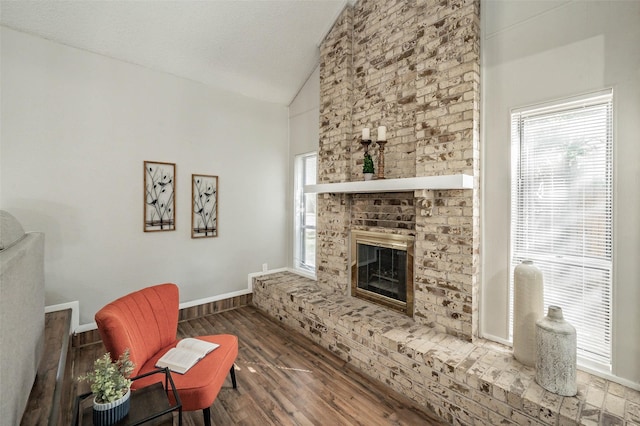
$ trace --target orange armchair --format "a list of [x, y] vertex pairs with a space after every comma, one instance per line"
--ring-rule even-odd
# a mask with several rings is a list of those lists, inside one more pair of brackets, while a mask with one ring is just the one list
[[[130, 359], [136, 364], [132, 376], [139, 375], [154, 370], [157, 360], [180, 341], [176, 339], [179, 308], [179, 293], [177, 285], [168, 283], [145, 288], [122, 297], [108, 304], [95, 314], [95, 319], [104, 345], [115, 360], [129, 347]], [[203, 340], [216, 343], [220, 346], [201, 360], [184, 374], [172, 373], [175, 387], [179, 395], [185, 411], [203, 410], [205, 425], [211, 426], [210, 409], [225, 380], [228, 371], [231, 375], [233, 388], [237, 388], [234, 366], [238, 353], [238, 341], [236, 336], [225, 334], [196, 337]], [[146, 378], [134, 381], [132, 388], [141, 388], [159, 380], [152, 375]]]

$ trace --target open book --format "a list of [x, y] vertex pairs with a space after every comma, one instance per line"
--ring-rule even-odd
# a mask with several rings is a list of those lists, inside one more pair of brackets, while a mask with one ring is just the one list
[[185, 338], [180, 341], [175, 348], [171, 349], [166, 353], [157, 361], [156, 366], [162, 368], [167, 367], [172, 371], [183, 374], [193, 366], [201, 359], [220, 345], [193, 338]]

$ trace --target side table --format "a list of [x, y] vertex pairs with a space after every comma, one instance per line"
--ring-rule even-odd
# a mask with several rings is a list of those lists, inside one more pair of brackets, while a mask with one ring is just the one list
[[[121, 426], [134, 426], [146, 423], [150, 425], [173, 425], [173, 412], [178, 411], [178, 426], [182, 426], [182, 405], [178, 394], [175, 388], [169, 368], [161, 368], [132, 378], [133, 381], [152, 375], [159, 374], [164, 374], [164, 385], [160, 382], [138, 389], [131, 391], [130, 412], [116, 425]], [[73, 426], [93, 426], [93, 403], [92, 392], [76, 396], [74, 408]], [[172, 406], [166, 392], [172, 392], [176, 403]]]

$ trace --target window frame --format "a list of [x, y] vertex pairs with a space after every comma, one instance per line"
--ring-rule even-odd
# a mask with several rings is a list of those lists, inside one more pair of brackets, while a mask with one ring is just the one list
[[[586, 350], [581, 350], [579, 341], [578, 360], [580, 365], [611, 373], [615, 346], [613, 329], [614, 329], [613, 299], [614, 293], [614, 272], [615, 268], [613, 252], [614, 248], [614, 174], [614, 113], [613, 109], [614, 101], [612, 88], [601, 91], [538, 105], [515, 109], [510, 112], [511, 123], [510, 134], [512, 154], [511, 163], [511, 194], [509, 230], [510, 234], [509, 249], [509, 290], [508, 302], [509, 340], [512, 340], [513, 298], [513, 271], [520, 257], [516, 253], [516, 229], [519, 224], [522, 205], [528, 203], [519, 196], [525, 192], [522, 188], [523, 183], [520, 178], [522, 157], [523, 131], [521, 126], [526, 118], [548, 116], [554, 114], [558, 117], [576, 110], [596, 106], [604, 106], [606, 115], [605, 139], [606, 139], [604, 164], [602, 164], [606, 171], [606, 203], [609, 209], [604, 222], [608, 239], [605, 244], [608, 254], [605, 262], [599, 257], [590, 268], [595, 270], [604, 269], [608, 270], [608, 280], [604, 282], [604, 286], [608, 286], [608, 300], [600, 301], [607, 311], [608, 327], [603, 328], [608, 338], [608, 352], [606, 357], [589, 355]], [[572, 257], [568, 255], [560, 261], [563, 265], [572, 263]], [[582, 262], [591, 257], [583, 253], [579, 258]], [[589, 319], [586, 322], [572, 325], [589, 327]]]
[[[311, 230], [316, 231], [317, 199], [317, 194], [304, 194], [304, 185], [316, 184], [317, 176], [318, 155], [316, 151], [296, 155], [294, 161], [294, 193], [293, 244], [293, 268], [303, 272], [315, 275], [315, 267], [316, 251], [313, 249], [313, 265], [304, 260], [308, 257], [307, 231]], [[315, 171], [311, 177], [307, 172], [308, 163], [306, 163], [313, 158]], [[313, 211], [309, 212], [308, 199], [313, 197], [314, 203]], [[309, 215], [313, 214], [313, 224], [309, 224]], [[313, 238], [314, 246], [317, 239], [317, 235]]]

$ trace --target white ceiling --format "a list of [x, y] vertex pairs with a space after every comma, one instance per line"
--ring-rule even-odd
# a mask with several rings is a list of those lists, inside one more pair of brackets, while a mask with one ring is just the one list
[[10, 28], [36, 35], [64, 44], [161, 71], [250, 97], [286, 105], [290, 103], [318, 63], [320, 43], [348, 0], [272, 0], [232, 1], [215, 0], [197, 1], [176, 0], [170, 1], [51, 1], [2, 0], [0, 4], [0, 23]]

